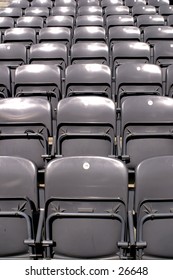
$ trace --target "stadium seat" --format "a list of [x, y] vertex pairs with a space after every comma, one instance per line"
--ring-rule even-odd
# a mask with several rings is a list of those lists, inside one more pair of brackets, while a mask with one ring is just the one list
[[72, 31], [73, 31], [74, 23], [74, 21], [72, 17], [70, 16], [49, 16], [46, 20], [45, 26], [48, 27], [66, 27], [70, 29]]
[[172, 210], [173, 193], [172, 184], [173, 174], [172, 170], [173, 162], [173, 156], [166, 156], [156, 157], [144, 160], [137, 166], [136, 171], [135, 196], [135, 202], [136, 224], [137, 229], [136, 244], [136, 259], [151, 260], [157, 260], [161, 259], [164, 260], [173, 259], [172, 235], [173, 231], [172, 221], [173, 217]]
[[163, 5], [169, 5], [169, 3], [170, 5], [169, 0], [147, 0], [148, 5], [151, 5], [156, 7], [157, 8], [158, 8]]
[[100, 1], [98, 0], [79, 0], [77, 1], [78, 5], [78, 9], [79, 8], [83, 6], [99, 6], [100, 5]]
[[123, 5], [119, 6], [109, 6], [105, 8], [105, 18], [109, 17], [107, 16], [116, 15], [129, 15], [130, 11], [129, 12], [129, 7], [125, 6], [121, 6]]
[[173, 66], [172, 64], [170, 65], [166, 68], [166, 92], [165, 94], [170, 97], [172, 98], [173, 96], [173, 78], [172, 80], [173, 74]]
[[111, 72], [110, 68], [106, 65], [96, 64], [74, 64], [67, 67], [65, 73], [65, 96], [82, 95], [94, 95], [105, 96], [109, 98], [111, 98]]
[[29, 7], [25, 9], [25, 16], [37, 16], [41, 17], [45, 20], [49, 15], [49, 9], [46, 7]]
[[84, 15], [82, 16], [77, 16], [76, 19], [76, 27], [85, 26], [96, 26], [103, 27], [104, 25], [103, 17], [102, 16], [92, 15]]
[[32, 0], [31, 5], [33, 7], [44, 7], [51, 8], [52, 6], [52, 1], [50, 0]]
[[113, 44], [115, 44], [121, 41], [135, 41], [139, 42], [141, 38], [140, 29], [138, 27], [134, 26], [114, 26], [109, 29], [109, 39], [110, 49], [112, 48]]
[[149, 95], [151, 96], [132, 96], [122, 102], [121, 119], [122, 150], [122, 157], [126, 162], [129, 172], [133, 172], [139, 163], [146, 159], [158, 156], [173, 155], [172, 130], [173, 108], [173, 99], [168, 97]]
[[6, 43], [4, 44], [0, 44], [0, 65], [6, 65], [6, 66], [14, 68], [20, 65], [26, 64], [26, 48], [22, 44]]
[[25, 65], [17, 67], [15, 72], [15, 76], [14, 95], [17, 97], [23, 97], [34, 96], [38, 98], [39, 97], [49, 100], [52, 106], [53, 116], [55, 119], [55, 113], [56, 107], [58, 102], [62, 96], [61, 85], [61, 75], [60, 70], [56, 65], [34, 64], [28, 64], [30, 65]]
[[101, 0], [101, 6], [103, 10], [107, 7], [110, 6], [118, 6], [123, 5], [123, 1], [121, 0]]
[[62, 43], [67, 46], [68, 52], [71, 44], [71, 33], [70, 28], [64, 27], [46, 27], [42, 29], [41, 29], [38, 36], [38, 43]]
[[16, 22], [16, 27], [24, 28], [27, 27], [35, 29], [36, 33], [38, 34], [39, 31], [42, 27], [43, 29], [44, 22], [42, 17], [36, 16], [24, 16], [19, 18], [18, 18]]
[[36, 43], [36, 31], [32, 28], [27, 27], [25, 28], [11, 28], [7, 29], [4, 33], [3, 42], [6, 43], [20, 43], [29, 48], [30, 46], [31, 45]]
[[24, 9], [28, 7], [29, 7], [30, 3], [30, 1], [26, 0], [12, 0], [12, 2], [11, 0], [8, 6], [8, 7], [12, 7]]
[[[135, 62], [137, 63], [125, 63], [121, 65], [116, 68], [115, 75], [116, 85], [115, 94], [117, 94], [117, 102], [119, 107], [122, 102], [122, 100], [128, 96], [135, 95], [162, 95], [162, 74], [161, 69], [159, 66], [152, 64], [143, 63], [139, 63]], [[116, 95], [115, 98], [116, 100]]]
[[152, 46], [154, 46], [154, 44], [160, 41], [168, 41], [173, 42], [173, 27], [167, 26], [149, 26], [144, 28], [144, 42], [146, 42]]
[[158, 13], [164, 17], [165, 19], [166, 20], [168, 16], [173, 14], [173, 5], [169, 5], [165, 4], [166, 5], [161, 5], [158, 10]]
[[132, 16], [135, 18], [140, 15], [155, 15], [157, 12], [155, 7], [150, 5], [135, 5], [137, 6], [133, 6], [132, 9]]
[[37, 259], [35, 242], [37, 226], [37, 221], [38, 203], [37, 180], [37, 170], [35, 165], [30, 161], [23, 158], [4, 156], [0, 156], [0, 175], [1, 179], [0, 194], [0, 222], [1, 226], [0, 231], [1, 248], [0, 253], [0, 260], [14, 260]]
[[109, 66], [109, 50], [107, 44], [103, 43], [87, 43], [83, 42], [81, 43], [77, 43], [71, 46], [71, 64], [80, 64], [93, 63], [97, 63], [104, 64]]
[[136, 26], [140, 28], [141, 30], [142, 31], [143, 31], [145, 27], [150, 26], [164, 26], [165, 24], [164, 17], [163, 17], [160, 15], [150, 15], [146, 14], [148, 15], [140, 15], [136, 17]]
[[57, 131], [54, 148], [55, 152], [53, 154], [57, 155], [61, 155], [66, 157], [75, 155], [79, 156], [84, 155], [107, 156], [114, 155], [116, 148], [114, 144], [114, 138], [116, 134], [116, 117], [115, 106], [112, 100], [103, 97], [95, 96], [80, 96], [76, 97], [70, 97], [62, 99], [58, 104], [57, 111]]
[[74, 30], [73, 44], [74, 43], [86, 41], [84, 42], [99, 42], [106, 43], [106, 33], [104, 28], [103, 27], [93, 26], [83, 26], [79, 27], [76, 27]]
[[111, 16], [107, 16], [106, 21], [106, 26], [108, 32], [110, 28], [116, 26], [133, 26], [134, 24], [134, 18], [130, 15], [109, 15]]
[[146, 0], [125, 0], [124, 2], [125, 6], [129, 6], [127, 7], [131, 8], [135, 6], [139, 6], [142, 5], [140, 6], [146, 5]]
[[59, 6], [72, 7], [76, 8], [76, 4], [77, 5], [75, 0], [55, 0], [54, 5], [55, 6]]
[[82, 6], [78, 8], [78, 13], [77, 11], [78, 16], [89, 15], [93, 15], [102, 16], [102, 8], [99, 6]]
[[22, 9], [17, 7], [8, 7], [4, 8], [0, 8], [0, 17], [10, 17], [14, 19], [15, 21], [18, 17], [22, 16]]
[[29, 63], [32, 64], [48, 64], [48, 65], [52, 64], [57, 66], [61, 69], [62, 73], [63, 77], [64, 76], [64, 72], [66, 67], [67, 67], [68, 62], [67, 49], [65, 45], [60, 43], [43, 43], [41, 44], [36, 44], [31, 46], [29, 54]]
[[13, 28], [14, 26], [14, 19], [10, 17], [0, 17], [0, 30], [2, 33], [3, 34], [5, 30], [9, 28]]
[[48, 101], [40, 98], [26, 98], [8, 98], [0, 100], [0, 125], [1, 129], [0, 142], [0, 156], [15, 156], [25, 158], [35, 163], [37, 167], [39, 172], [44, 170], [49, 153], [48, 146], [48, 139], [52, 134], [51, 109], [50, 105]]
[[68, 7], [60, 6], [55, 6], [57, 7], [53, 7], [50, 12], [50, 15], [57, 16], [70, 16], [74, 18], [76, 14], [76, 11], [75, 7], [67, 6]]
[[74, 157], [57, 159], [51, 162], [47, 167], [45, 177], [45, 196], [46, 206], [45, 217], [46, 223], [45, 238], [42, 242], [46, 252], [45, 256], [47, 259], [51, 258], [58, 259], [122, 259], [126, 258], [126, 251], [128, 244], [125, 238], [126, 233], [126, 224], [127, 216], [126, 212], [127, 198], [127, 187], [128, 177], [126, 167], [121, 161], [102, 157], [91, 157]]

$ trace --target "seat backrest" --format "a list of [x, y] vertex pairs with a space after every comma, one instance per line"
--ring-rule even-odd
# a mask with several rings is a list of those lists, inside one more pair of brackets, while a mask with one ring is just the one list
[[107, 44], [103, 43], [89, 43], [81, 42], [73, 45], [72, 44], [71, 51], [71, 64], [79, 64], [94, 63], [98, 63], [102, 64], [109, 65], [109, 50]]
[[167, 26], [149, 26], [144, 28], [144, 42], [146, 42], [150, 44], [152, 46], [156, 43], [160, 41], [168, 41], [173, 42], [173, 27]]
[[40, 44], [36, 44], [31, 46], [29, 54], [29, 63], [32, 64], [52, 64], [57, 65], [64, 73], [66, 66], [67, 68], [67, 48], [64, 44], [58, 43], [44, 43]]
[[29, 46], [36, 43], [36, 31], [32, 28], [27, 27], [25, 28], [10, 28], [5, 31], [4, 34], [3, 42], [6, 43], [20, 43], [28, 47]]
[[36, 16], [43, 17], [45, 20], [49, 15], [49, 9], [46, 7], [29, 7], [25, 9], [25, 16]]
[[64, 16], [61, 15], [57, 16], [50, 16], [46, 19], [46, 23], [45, 26], [48, 27], [66, 27], [71, 29], [72, 30], [73, 30], [74, 24], [73, 18], [70, 16]]
[[0, 258], [19, 259], [28, 259], [33, 257], [34, 252], [33, 248], [28, 250], [28, 246], [24, 242], [27, 240], [34, 241], [36, 232], [33, 225], [35, 223], [33, 215], [38, 209], [38, 202], [37, 179], [37, 170], [35, 166], [31, 161], [17, 157], [0, 156], [0, 175], [1, 179], [0, 194], [0, 206], [1, 210], [0, 217], [1, 228], [0, 235], [1, 243]]
[[172, 79], [173, 75], [173, 66], [172, 64], [168, 66], [166, 70], [166, 90], [165, 95], [170, 96], [168, 97], [173, 97], [173, 83]]
[[41, 157], [48, 155], [48, 137], [52, 135], [52, 114], [50, 105], [48, 101], [40, 98], [23, 98], [12, 98], [4, 99], [0, 100], [0, 125], [1, 129], [0, 144], [0, 155], [5, 156], [16, 156], [28, 159], [35, 163], [39, 170], [44, 168], [45, 164], [45, 158]]
[[121, 41], [140, 41], [141, 37], [140, 29], [138, 27], [134, 26], [114, 26], [109, 29], [109, 39], [110, 47], [111, 49], [112, 45]]
[[17, 7], [7, 7], [5, 8], [1, 8], [0, 11], [0, 17], [11, 17], [15, 19], [21, 16], [22, 16], [22, 9]]
[[119, 65], [116, 69], [115, 76], [116, 82], [116, 86], [115, 93], [117, 93], [117, 97], [119, 101], [124, 97], [128, 95], [162, 95], [162, 75], [161, 68], [158, 66], [153, 64], [139, 63], [124, 63], [126, 64]]
[[[126, 222], [127, 185], [127, 171], [125, 165], [120, 161], [102, 157], [87, 157], [72, 157], [55, 160], [49, 163], [46, 170], [45, 179], [45, 199], [48, 207], [47, 212], [47, 217], [57, 212], [61, 215], [63, 209], [65, 215], [67, 215], [65, 219], [55, 219], [48, 224], [46, 231], [46, 239], [55, 241], [56, 244], [52, 251], [48, 257], [61, 258], [119, 258], [123, 256], [118, 254], [120, 249], [118, 249], [117, 242], [124, 239], [124, 234], [122, 228], [122, 224]], [[123, 218], [122, 223], [117, 217]], [[53, 197], [58, 199], [50, 201]], [[112, 221], [108, 218], [112, 215]], [[69, 217], [73, 212], [73, 217]], [[107, 220], [105, 215], [107, 211]], [[51, 205], [54, 205], [53, 209]]]
[[169, 2], [169, 0], [148, 0], [148, 5], [152, 5], [156, 7], [157, 8], [161, 6], [166, 4], [167, 5], [171, 4]]
[[141, 15], [137, 16], [136, 21], [136, 25], [142, 30], [147, 26], [158, 26], [162, 25], [161, 26], [165, 25], [164, 17], [160, 15], [152, 15], [144, 14], [146, 15]]
[[138, 165], [136, 169], [135, 198], [135, 210], [137, 217], [137, 242], [146, 242], [146, 248], [138, 249], [137, 254], [137, 258], [152, 259], [172, 259], [173, 255], [172, 252], [173, 246], [172, 248], [171, 238], [173, 230], [171, 212], [172, 214], [172, 209], [173, 191], [172, 186], [173, 174], [172, 170], [173, 162], [173, 157], [170, 155], [164, 156], [152, 158], [145, 160]]
[[173, 104], [173, 99], [171, 98], [160, 96], [133, 96], [123, 101], [122, 105], [121, 118], [121, 131], [123, 139], [122, 150], [122, 154], [129, 156], [127, 165], [129, 169], [133, 169], [141, 162], [145, 159], [158, 156], [169, 155], [173, 154], [172, 132]]
[[109, 27], [110, 28], [114, 26], [133, 26], [134, 24], [134, 18], [130, 15], [111, 15], [106, 18], [106, 26], [109, 31]]
[[87, 6], [100, 6], [100, 4], [99, 0], [78, 0], [78, 7]]
[[116, 6], [123, 5], [123, 1], [121, 0], [101, 0], [101, 7], [104, 9], [109, 6]]
[[169, 65], [173, 64], [173, 57], [172, 53], [173, 43], [171, 43], [168, 41], [160, 41], [155, 44], [153, 48], [153, 62], [161, 67], [167, 67]]
[[78, 95], [97, 95], [106, 96], [110, 98], [111, 98], [111, 72], [110, 68], [106, 65], [96, 64], [78, 64], [74, 65], [74, 64], [67, 67], [65, 73], [65, 95], [67, 96]]
[[116, 134], [116, 122], [115, 105], [112, 100], [103, 97], [84, 96], [80, 97], [72, 97], [66, 98], [62, 100], [58, 103], [57, 112], [57, 153], [64, 156], [79, 155], [94, 155], [107, 156], [114, 153], [114, 138]]
[[89, 42], [95, 41], [96, 42], [101, 42], [105, 43], [106, 41], [106, 33], [104, 28], [103, 27], [93, 26], [80, 26], [82, 27], [77, 27], [74, 29], [74, 33], [73, 42], [75, 43], [84, 41]]
[[78, 8], [78, 14], [79, 16], [88, 15], [95, 15], [102, 16], [102, 8], [99, 6], [95, 6], [91, 5], [93, 6], [82, 6]]
[[33, 7], [44, 7], [51, 8], [53, 4], [51, 0], [32, 0], [31, 5]]
[[112, 15], [129, 15], [130, 11], [129, 12], [129, 7], [121, 5], [119, 6], [111, 6], [113, 5], [106, 7], [105, 10], [105, 17]]
[[16, 67], [20, 65], [26, 64], [26, 49], [23, 45], [19, 43], [19, 44], [10, 43], [6, 43], [4, 44], [0, 44], [0, 65], [5, 65], [9, 67]]
[[27, 0], [12, 0], [8, 6], [9, 7], [14, 7], [24, 9], [28, 7], [29, 7], [29, 1]]
[[74, 0], [55, 0], [54, 5], [55, 6], [60, 6], [71, 7], [75, 7], [76, 9], [76, 1]]
[[50, 12], [51, 15], [56, 16], [60, 15], [63, 16], [70, 16], [74, 18], [76, 14], [76, 10], [75, 7], [69, 6], [55, 6], [57, 7], [53, 7]]
[[141, 6], [146, 5], [146, 0], [125, 0], [124, 3], [125, 5], [131, 8], [135, 6]]
[[35, 29], [38, 34], [38, 32], [42, 27], [43, 29], [44, 22], [42, 17], [36, 16], [24, 16], [19, 18], [18, 18], [16, 23], [16, 27], [21, 27], [19, 28], [23, 27], [21, 28], [29, 27]]
[[76, 27], [85, 26], [98, 26], [103, 27], [104, 25], [103, 17], [102, 16], [94, 15], [83, 15], [81, 16], [77, 16], [76, 19]]
[[0, 17], [0, 31], [3, 32], [7, 29], [9, 28], [13, 28], [14, 26], [14, 19], [12, 17], [8, 17], [6, 16], [4, 17]]

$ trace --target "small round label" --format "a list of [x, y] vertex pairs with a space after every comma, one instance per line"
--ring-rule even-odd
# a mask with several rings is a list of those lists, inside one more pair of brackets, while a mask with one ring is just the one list
[[83, 165], [83, 169], [88, 170], [90, 168], [90, 164], [87, 162], [86, 161]]
[[148, 103], [149, 106], [152, 106], [153, 105], [153, 101], [151, 100], [149, 100]]

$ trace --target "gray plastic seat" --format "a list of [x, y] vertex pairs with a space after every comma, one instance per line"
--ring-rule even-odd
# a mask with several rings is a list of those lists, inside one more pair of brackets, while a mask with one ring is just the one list
[[3, 42], [6, 43], [20, 43], [27, 47], [29, 47], [31, 45], [36, 43], [36, 31], [32, 28], [27, 27], [25, 28], [13, 28], [7, 29], [4, 33]]
[[75, 7], [67, 6], [66, 7], [62, 6], [55, 6], [57, 7], [53, 7], [50, 11], [50, 15], [57, 16], [70, 16], [74, 18], [76, 14], [76, 10]]
[[165, 25], [164, 17], [163, 17], [160, 15], [139, 15], [138, 17], [137, 15], [136, 22], [136, 26], [140, 28], [142, 30], [147, 26], [161, 26]]
[[28, 7], [29, 7], [30, 2], [27, 0], [14, 0], [10, 1], [10, 2], [8, 6], [9, 7], [17, 7], [23, 9], [27, 8]]
[[85, 41], [86, 42], [100, 42], [105, 43], [106, 41], [106, 33], [104, 28], [103, 27], [93, 26], [82, 26], [80, 27], [76, 27], [74, 30], [74, 35], [73, 39], [74, 43]]
[[158, 10], [158, 13], [164, 17], [166, 20], [168, 16], [173, 14], [173, 5], [169, 5], [165, 4], [166, 5], [161, 5]]
[[52, 1], [50, 0], [32, 0], [31, 5], [33, 7], [44, 7], [51, 8], [52, 6]]
[[25, 16], [38, 16], [44, 18], [42, 19], [46, 19], [49, 15], [49, 9], [46, 7], [29, 7], [25, 9]]
[[46, 164], [46, 160], [49, 154], [48, 145], [48, 137], [52, 136], [51, 109], [50, 105], [48, 101], [40, 98], [21, 98], [9, 98], [0, 100], [0, 125], [1, 129], [0, 144], [0, 156], [15, 156], [25, 158], [35, 163], [39, 171], [43, 170]]
[[109, 39], [110, 47], [111, 49], [112, 45], [117, 43], [121, 41], [134, 41], [140, 42], [141, 37], [140, 30], [138, 27], [134, 26], [114, 26], [109, 29]]
[[58, 43], [43, 43], [41, 44], [32, 45], [30, 49], [29, 58], [29, 63], [32, 64], [42, 64], [55, 65], [59, 67], [62, 71], [63, 74], [67, 65], [67, 59], [68, 61], [67, 52], [67, 48], [64, 44]]
[[101, 7], [104, 9], [109, 6], [116, 6], [114, 5], [118, 6], [123, 5], [123, 1], [121, 0], [101, 0]]
[[91, 5], [93, 6], [82, 6], [78, 8], [78, 16], [89, 15], [93, 15], [102, 16], [102, 8], [99, 6], [95, 6]]
[[[47, 167], [45, 181], [46, 186], [45, 191], [46, 211], [45, 215], [46, 223], [46, 230], [44, 243], [48, 245], [46, 251], [46, 258], [63, 259], [122, 259], [126, 256], [126, 252], [127, 243], [125, 239], [126, 231], [126, 225], [127, 185], [128, 179], [126, 167], [121, 161], [102, 157], [74, 157], [58, 159], [51, 162]], [[56, 210], [52, 210], [52, 203], [54, 206]], [[56, 182], [59, 182], [58, 186]]]
[[106, 18], [106, 27], [108, 31], [111, 27], [118, 26], [133, 26], [134, 24], [134, 18], [130, 15], [111, 15]]
[[173, 99], [168, 97], [149, 95], [151, 96], [145, 95], [147, 96], [132, 96], [122, 102], [121, 119], [122, 150], [122, 157], [126, 162], [129, 171], [133, 171], [137, 166], [141, 162], [146, 159], [158, 156], [169, 155], [173, 155], [172, 129], [173, 125], [172, 121], [173, 119]]
[[65, 27], [70, 28], [71, 32], [73, 29], [74, 25], [74, 21], [72, 17], [70, 16], [49, 16], [46, 20], [45, 26], [48, 27]]
[[99, 6], [100, 4], [99, 0], [78, 0], [77, 4], [78, 2], [78, 8], [82, 7], [83, 6]]
[[17, 18], [22, 16], [22, 9], [17, 7], [7, 7], [5, 8], [0, 8], [0, 17], [10, 17], [14, 19], [15, 21]]
[[0, 65], [0, 97], [3, 98], [11, 97], [12, 96], [11, 83], [10, 74], [10, 70], [7, 66], [3, 65]]
[[115, 77], [116, 83], [116, 87], [115, 92], [117, 95], [117, 102], [120, 107], [121, 100], [127, 96], [136, 95], [162, 95], [162, 75], [161, 68], [158, 66], [153, 64], [137, 63], [124, 63], [116, 68]]
[[76, 9], [76, 1], [74, 0], [55, 0], [54, 5], [55, 6], [60, 6], [71, 7], [75, 7]]
[[132, 9], [132, 15], [134, 18], [140, 15], [155, 15], [157, 12], [155, 7], [150, 5], [135, 5], [137, 6], [133, 6]]
[[150, 62], [150, 48], [148, 44], [141, 42], [120, 42], [118, 43], [113, 45], [112, 50], [112, 66], [114, 70], [118, 65], [123, 64], [129, 62], [148, 63]]
[[148, 1], [148, 5], [151, 5], [156, 7], [157, 8], [158, 8], [163, 5], [169, 5], [169, 3], [170, 5], [169, 0], [146, 0]]
[[168, 41], [173, 42], [173, 27], [167, 26], [149, 26], [145, 28], [144, 29], [144, 42], [146, 42], [152, 46], [156, 43], [160, 41]]
[[114, 155], [115, 151], [114, 140], [116, 133], [116, 117], [115, 106], [112, 100], [103, 97], [95, 96], [80, 96], [76, 97], [70, 97], [62, 99], [58, 104], [57, 109], [57, 133], [55, 141], [56, 143], [55, 155], [61, 155], [66, 157], [73, 156], [91, 155], [100, 156], [105, 156]]
[[3, 34], [5, 30], [9, 28], [13, 28], [14, 26], [14, 19], [10, 17], [0, 17], [0, 30]]
[[54, 113], [53, 117], [55, 118], [55, 111], [57, 104], [57, 103], [61, 97], [62, 93], [61, 88], [61, 75], [60, 70], [56, 65], [34, 64], [31, 64], [27, 65], [20, 66], [16, 69], [15, 74], [15, 78], [14, 95], [17, 97], [28, 97], [28, 96], [32, 97], [34, 96], [38, 98], [39, 97], [49, 100], [52, 106], [52, 110]]
[[0, 225], [1, 223], [0, 238], [1, 242], [0, 259], [7, 260], [12, 260], [36, 259], [36, 246], [34, 245], [36, 237], [36, 214], [38, 210], [37, 176], [37, 170], [35, 166], [31, 161], [17, 157], [0, 156], [0, 175], [1, 179], [0, 194]]
[[24, 28], [27, 27], [35, 29], [36, 32], [38, 33], [41, 28], [43, 28], [44, 23], [43, 18], [38, 16], [39, 17], [35, 16], [25, 16], [18, 18], [16, 22], [16, 27]]
[[172, 64], [173, 64], [173, 43], [171, 43], [168, 41], [163, 41], [165, 42], [159, 41], [161, 42], [156, 43], [153, 48], [153, 58], [154, 64], [156, 64], [160, 66], [161, 67], [166, 67]]
[[113, 5], [106, 7], [105, 10], [105, 19], [107, 16], [116, 15], [129, 15], [130, 11], [129, 12], [129, 7], [121, 5], [119, 6], [111, 6]]
[[109, 50], [107, 44], [103, 43], [87, 43], [83, 42], [81, 43], [77, 43], [71, 46], [71, 64], [80, 64], [93, 63], [97, 63], [104, 64], [109, 66]]
[[139, 6], [142, 5], [140, 6], [146, 5], [146, 0], [125, 0], [124, 2], [125, 6], [129, 6], [127, 7], [131, 8], [135, 6]]
[[103, 17], [102, 16], [92, 15], [84, 15], [82, 16], [77, 16], [76, 19], [76, 27], [85, 26], [98, 26], [103, 27], [104, 25]]
[[0, 44], [0, 65], [5, 65], [9, 67], [14, 67], [14, 68], [20, 65], [26, 64], [26, 48], [21, 44], [5, 43], [7, 44]]
[[70, 28], [64, 27], [46, 27], [42, 29], [41, 29], [38, 36], [38, 43], [62, 43], [67, 46], [68, 51], [69, 50], [71, 43], [71, 33]]
[[137, 166], [136, 173], [135, 196], [135, 210], [137, 218], [136, 257], [137, 259], [150, 260], [157, 260], [161, 259], [164, 260], [173, 259], [172, 235], [173, 231], [172, 221], [173, 217], [172, 211], [173, 191], [172, 184], [173, 176], [173, 172], [172, 168], [173, 164], [173, 156], [166, 156], [156, 157], [144, 160]]
[[65, 73], [65, 96], [82, 95], [96, 95], [105, 96], [111, 98], [111, 72], [110, 68], [106, 65], [96, 64], [74, 64], [67, 67]]

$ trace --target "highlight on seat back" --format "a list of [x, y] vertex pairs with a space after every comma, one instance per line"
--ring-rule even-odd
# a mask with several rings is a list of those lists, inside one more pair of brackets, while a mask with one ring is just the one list
[[39, 170], [44, 169], [45, 165], [46, 157], [48, 157], [48, 137], [52, 135], [51, 108], [49, 102], [46, 100], [38, 98], [31, 98], [12, 98], [4, 99], [0, 100], [0, 127], [1, 131], [0, 138], [0, 155], [7, 156], [16, 156], [28, 159], [35, 163]]
[[133, 96], [123, 101], [122, 105], [121, 118], [122, 151], [122, 157], [127, 161], [127, 165], [130, 170], [134, 170], [139, 163], [145, 159], [152, 157], [167, 155], [173, 155], [172, 129], [173, 127], [173, 99], [168, 97], [158, 96], [154, 96]]
[[172, 238], [173, 230], [173, 222], [172, 224], [173, 215], [172, 211], [173, 195], [172, 180], [173, 182], [173, 156], [164, 156], [146, 159], [139, 164], [136, 169], [135, 198], [135, 202], [136, 224], [137, 228], [136, 247], [136, 255], [137, 259], [173, 259], [173, 253]]
[[120, 259], [126, 256], [125, 252], [127, 244], [126, 239], [126, 221], [127, 191], [127, 171], [125, 166], [121, 161], [103, 157], [69, 157], [53, 160], [48, 164], [45, 175], [45, 198], [46, 204], [45, 209], [45, 217], [46, 223], [45, 238], [43, 243], [46, 247], [46, 258], [59, 258], [63, 259], [67, 258], [116, 259]]
[[37, 170], [34, 164], [29, 160], [17, 157], [0, 156], [0, 176], [1, 180], [0, 189], [0, 246], [0, 259], [31, 259], [36, 258], [36, 248], [34, 244], [37, 226], [36, 213], [38, 210], [37, 178]]
[[71, 97], [62, 99], [58, 104], [57, 111], [57, 133], [55, 141], [56, 154], [66, 156], [81, 155], [85, 155], [106, 156], [113, 155], [115, 151], [114, 141], [116, 133], [116, 118], [115, 105], [113, 101], [109, 99], [102, 97], [94, 96], [85, 96], [80, 97]]

